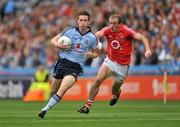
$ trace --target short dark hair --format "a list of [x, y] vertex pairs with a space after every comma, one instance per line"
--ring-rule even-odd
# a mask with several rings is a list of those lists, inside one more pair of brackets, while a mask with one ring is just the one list
[[80, 15], [83, 15], [88, 16], [88, 20], [90, 20], [90, 15], [88, 11], [83, 10], [79, 12], [78, 15], [78, 19]]
[[109, 18], [117, 18], [120, 24], [121, 22], [122, 24], [122, 20], [120, 15], [116, 14], [112, 14], [112, 16], [111, 14]]

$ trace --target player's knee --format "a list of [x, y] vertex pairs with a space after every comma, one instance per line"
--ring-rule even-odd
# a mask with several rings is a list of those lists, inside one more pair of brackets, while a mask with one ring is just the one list
[[116, 86], [121, 86], [123, 83], [125, 79], [116, 79], [113, 85]]
[[123, 82], [123, 80], [118, 80], [120, 81], [115, 81], [112, 86], [113, 91], [114, 90], [117, 90], [122, 86]]

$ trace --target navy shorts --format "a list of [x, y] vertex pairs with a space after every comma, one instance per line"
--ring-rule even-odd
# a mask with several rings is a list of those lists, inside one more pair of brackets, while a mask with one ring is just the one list
[[53, 77], [56, 79], [63, 79], [65, 76], [70, 75], [74, 76], [77, 81], [77, 77], [83, 74], [83, 70], [80, 64], [73, 62], [64, 58], [60, 59], [59, 58], [56, 62], [53, 73]]

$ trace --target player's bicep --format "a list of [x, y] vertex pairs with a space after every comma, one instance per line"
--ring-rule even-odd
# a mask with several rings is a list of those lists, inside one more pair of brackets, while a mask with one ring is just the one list
[[138, 33], [137, 32], [134, 36], [134, 39], [142, 41], [140, 40], [142, 40], [144, 36], [142, 34]]

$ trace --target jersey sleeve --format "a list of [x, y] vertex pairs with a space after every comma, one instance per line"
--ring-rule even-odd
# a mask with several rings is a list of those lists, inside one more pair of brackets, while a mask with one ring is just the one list
[[91, 39], [92, 43], [92, 49], [96, 49], [98, 44], [98, 40], [96, 36], [93, 34], [94, 36], [93, 35]]
[[133, 30], [133, 29], [126, 26], [124, 26], [124, 29], [128, 32], [129, 36], [130, 36], [134, 38], [134, 37], [137, 32]]
[[105, 27], [100, 30], [102, 32], [103, 36], [106, 36], [107, 31], [109, 28], [110, 27]]

